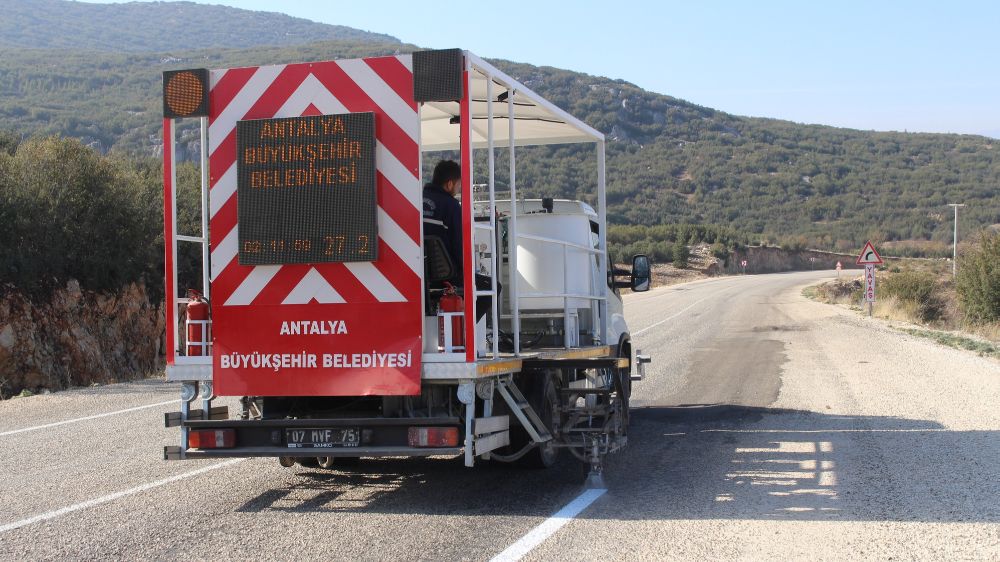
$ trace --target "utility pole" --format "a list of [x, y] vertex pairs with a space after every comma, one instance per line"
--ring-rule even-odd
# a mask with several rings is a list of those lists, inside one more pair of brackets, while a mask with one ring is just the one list
[[954, 223], [953, 246], [953, 279], [957, 274], [957, 232], [958, 210], [959, 207], [964, 207], [966, 204], [947, 204], [954, 208]]

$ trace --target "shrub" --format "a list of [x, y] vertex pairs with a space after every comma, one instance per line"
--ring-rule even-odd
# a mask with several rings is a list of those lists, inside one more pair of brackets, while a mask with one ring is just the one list
[[10, 283], [32, 295], [44, 296], [53, 288], [74, 277], [86, 288], [94, 290], [113, 290], [133, 281], [152, 280], [155, 284], [162, 276], [162, 242], [158, 243], [158, 224], [162, 224], [162, 198], [157, 174], [147, 173], [125, 161], [101, 156], [78, 141], [52, 137], [19, 143], [13, 155], [0, 151], [0, 218], [4, 222], [0, 234], [0, 283]]
[[787, 237], [781, 241], [780, 246], [787, 251], [794, 252], [804, 251], [807, 247], [807, 239], [803, 236], [796, 236], [792, 237]]
[[729, 249], [723, 244], [719, 242], [717, 242], [711, 245], [710, 251], [711, 255], [721, 260], [726, 261], [730, 253]]
[[984, 233], [979, 238], [978, 242], [962, 252], [959, 257], [956, 284], [960, 306], [967, 319], [975, 323], [984, 323], [1000, 321], [1000, 233]]
[[944, 311], [945, 303], [939, 292], [937, 280], [933, 274], [920, 272], [902, 272], [889, 276], [883, 280], [879, 292], [886, 298], [894, 297], [900, 302], [910, 304], [914, 306], [920, 321], [926, 322], [940, 319]]

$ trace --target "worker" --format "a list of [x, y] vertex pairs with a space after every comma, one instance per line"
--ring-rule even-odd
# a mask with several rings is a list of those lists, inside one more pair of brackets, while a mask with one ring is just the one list
[[[460, 288], [464, 286], [463, 261], [462, 210], [456, 196], [461, 190], [461, 166], [452, 160], [442, 160], [435, 166], [431, 182], [423, 187], [423, 210], [424, 236], [439, 236], [445, 244], [455, 270], [450, 283]], [[483, 296], [476, 299], [477, 321], [485, 315], [491, 306], [490, 297]], [[488, 275], [474, 274], [476, 288], [480, 290], [490, 290], [492, 281]], [[502, 287], [498, 284], [498, 294]]]
[[463, 277], [462, 273], [463, 253], [461, 206], [456, 198], [461, 189], [461, 166], [452, 160], [443, 160], [435, 166], [431, 182], [423, 187], [423, 210], [424, 236], [439, 236], [446, 246], [454, 268], [453, 284], [462, 285]]

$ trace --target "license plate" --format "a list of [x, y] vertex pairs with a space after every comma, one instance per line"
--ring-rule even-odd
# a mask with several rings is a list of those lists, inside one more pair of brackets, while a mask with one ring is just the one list
[[326, 448], [349, 447], [358, 447], [360, 442], [360, 430], [356, 428], [297, 428], [293, 429], [286, 429], [286, 442], [288, 448]]

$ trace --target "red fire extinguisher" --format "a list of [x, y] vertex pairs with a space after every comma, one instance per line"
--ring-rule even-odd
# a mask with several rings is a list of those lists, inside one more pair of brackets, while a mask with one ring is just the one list
[[209, 346], [211, 346], [210, 325], [210, 310], [208, 301], [197, 291], [189, 288], [188, 295], [189, 300], [186, 311], [187, 356], [209, 356]]
[[464, 312], [464, 302], [462, 296], [458, 295], [456, 288], [449, 283], [445, 283], [446, 287], [444, 295], [441, 298], [439, 304], [439, 346], [446, 352], [461, 348], [464, 349], [464, 318], [460, 315], [451, 316], [451, 342], [445, 341], [445, 322], [450, 318], [440, 313]]

